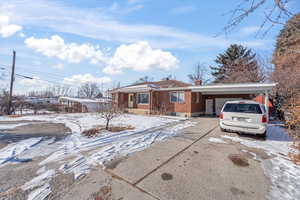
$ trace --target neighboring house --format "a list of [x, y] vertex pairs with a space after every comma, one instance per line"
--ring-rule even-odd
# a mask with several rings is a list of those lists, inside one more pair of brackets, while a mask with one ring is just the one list
[[81, 112], [95, 112], [101, 109], [101, 106], [109, 104], [111, 101], [112, 100], [108, 98], [90, 99], [77, 98], [67, 97], [60, 97], [59, 99], [60, 109], [66, 112], [76, 113]]
[[58, 98], [56, 97], [26, 97], [24, 100], [25, 102], [33, 104], [41, 104], [45, 105], [50, 104], [57, 104], [58, 102]]
[[151, 114], [169, 114], [185, 116], [197, 116], [205, 114], [208, 115], [219, 115], [220, 112], [225, 102], [229, 100], [250, 99], [254, 99], [258, 96], [264, 96], [264, 97], [268, 103], [268, 93], [277, 85], [274, 83], [260, 83], [238, 84], [225, 84], [201, 85], [201, 81], [196, 81], [195, 85], [192, 85], [174, 80], [165, 80], [163, 81], [141, 83], [115, 89], [111, 91], [112, 99], [116, 107], [124, 109], [128, 112], [132, 113]]

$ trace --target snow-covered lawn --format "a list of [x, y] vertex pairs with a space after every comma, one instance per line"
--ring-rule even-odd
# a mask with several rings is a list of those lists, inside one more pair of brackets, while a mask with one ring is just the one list
[[231, 140], [235, 142], [238, 142], [246, 146], [265, 150], [266, 153], [272, 157], [265, 160], [260, 158], [259, 156], [252, 152], [248, 152], [255, 156], [253, 157], [261, 161], [266, 176], [270, 178], [271, 182], [270, 194], [269, 199], [276, 199], [280, 200], [282, 199], [289, 200], [300, 199], [300, 166], [293, 163], [290, 159], [288, 155], [290, 153], [299, 153], [298, 151], [292, 148], [292, 143], [289, 138], [287, 134], [285, 133], [285, 129], [275, 125], [271, 125], [268, 129], [268, 132], [266, 140], [255, 140], [247, 139], [244, 137], [232, 136], [226, 135], [222, 135], [222, 138]]
[[[74, 173], [75, 179], [83, 176], [90, 171], [91, 168], [98, 165], [103, 165], [107, 161], [113, 159], [118, 156], [124, 156], [136, 151], [143, 150], [155, 142], [163, 140], [177, 135], [181, 129], [194, 125], [192, 122], [186, 121], [182, 118], [157, 116], [123, 115], [113, 120], [111, 125], [124, 126], [131, 126], [135, 129], [112, 133], [107, 132], [91, 138], [87, 138], [80, 133], [83, 131], [106, 123], [96, 113], [86, 113], [84, 114], [60, 114], [31, 116], [27, 116], [16, 118], [0, 117], [0, 120], [7, 121], [32, 120], [37, 120], [58, 123], [63, 123], [72, 130], [72, 134], [59, 141], [55, 141], [55, 138], [45, 138], [41, 137], [28, 139], [15, 143], [10, 144], [0, 150], [0, 167], [12, 163], [20, 163], [42, 156], [48, 156], [39, 163], [40, 167], [35, 178], [23, 185], [22, 190], [32, 190], [28, 199], [42, 199], [48, 195], [50, 191], [49, 183], [51, 179], [57, 172], [68, 173]], [[59, 167], [55, 168], [48, 168], [48, 164], [52, 162], [57, 162], [61, 163]], [[17, 125], [9, 125], [14, 128]], [[8, 129], [8, 126], [2, 126]]]

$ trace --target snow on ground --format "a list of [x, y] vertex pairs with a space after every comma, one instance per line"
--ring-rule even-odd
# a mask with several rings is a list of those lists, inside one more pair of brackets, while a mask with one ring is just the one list
[[221, 143], [226, 144], [228, 143], [223, 140], [219, 138], [211, 137], [207, 140], [210, 142], [215, 143]]
[[221, 136], [226, 139], [229, 139], [235, 142], [238, 142], [246, 146], [265, 150], [272, 158], [265, 160], [259, 158], [257, 154], [254, 158], [261, 161], [265, 174], [270, 178], [271, 182], [271, 189], [269, 199], [282, 199], [289, 200], [300, 199], [300, 166], [296, 165], [289, 159], [288, 154], [290, 152], [298, 153], [295, 149], [291, 148], [292, 143], [289, 138], [284, 129], [280, 127], [275, 125], [271, 125], [268, 130], [267, 139], [263, 141], [259, 140], [251, 140], [243, 138], [225, 135]]
[[[58, 123], [64, 123], [72, 130], [72, 134], [59, 141], [55, 141], [55, 139], [35, 138], [13, 143], [0, 150], [0, 167], [12, 161], [16, 162], [24, 160], [29, 160], [41, 156], [48, 156], [38, 164], [42, 167], [37, 172], [37, 177], [22, 186], [22, 190], [32, 190], [27, 199], [43, 199], [51, 192], [49, 182], [56, 172], [69, 173], [74, 173], [75, 180], [87, 174], [94, 166], [103, 165], [106, 161], [111, 160], [117, 157], [127, 155], [133, 152], [142, 150], [154, 143], [177, 135], [181, 129], [194, 125], [194, 123], [187, 121], [183, 122], [184, 118], [168, 117], [159, 116], [123, 115], [113, 120], [111, 123], [118, 126], [133, 126], [134, 130], [127, 130], [116, 133], [111, 133], [107, 132], [91, 138], [80, 135], [82, 131], [92, 128], [95, 126], [104, 125], [105, 121], [96, 114], [89, 113], [83, 114], [63, 114], [36, 116], [27, 116], [15, 118], [0, 117], [0, 120], [12, 121], [21, 120], [37, 120]], [[52, 162], [59, 162], [61, 163], [60, 167], [53, 169], [46, 169], [48, 164]]]
[[[31, 115], [35, 113], [35, 112], [33, 109], [23, 109], [22, 112], [20, 111], [19, 110], [14, 112], [13, 114], [18, 115]], [[39, 114], [51, 114], [56, 112], [46, 110], [44, 109], [40, 110], [39, 109], [36, 113]]]
[[22, 153], [31, 148], [34, 148], [40, 141], [41, 143], [42, 138], [30, 138], [32, 139], [27, 139], [19, 142], [17, 143], [13, 143], [8, 145], [2, 149], [0, 149], [0, 166], [8, 162], [24, 162], [29, 160], [20, 158], [19, 157]]

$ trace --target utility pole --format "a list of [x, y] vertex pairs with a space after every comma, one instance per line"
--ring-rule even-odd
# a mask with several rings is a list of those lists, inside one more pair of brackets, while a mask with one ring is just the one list
[[13, 51], [13, 55], [12, 70], [11, 74], [10, 89], [9, 97], [8, 108], [8, 115], [12, 114], [11, 113], [12, 101], [13, 87], [14, 79], [15, 63], [16, 57], [16, 53], [17, 52]]

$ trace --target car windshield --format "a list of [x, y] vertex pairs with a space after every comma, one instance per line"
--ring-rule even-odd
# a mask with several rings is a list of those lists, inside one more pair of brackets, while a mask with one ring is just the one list
[[260, 104], [252, 104], [236, 103], [230, 103], [226, 104], [223, 110], [223, 112], [232, 112], [247, 113], [262, 114], [262, 111], [259, 105]]

